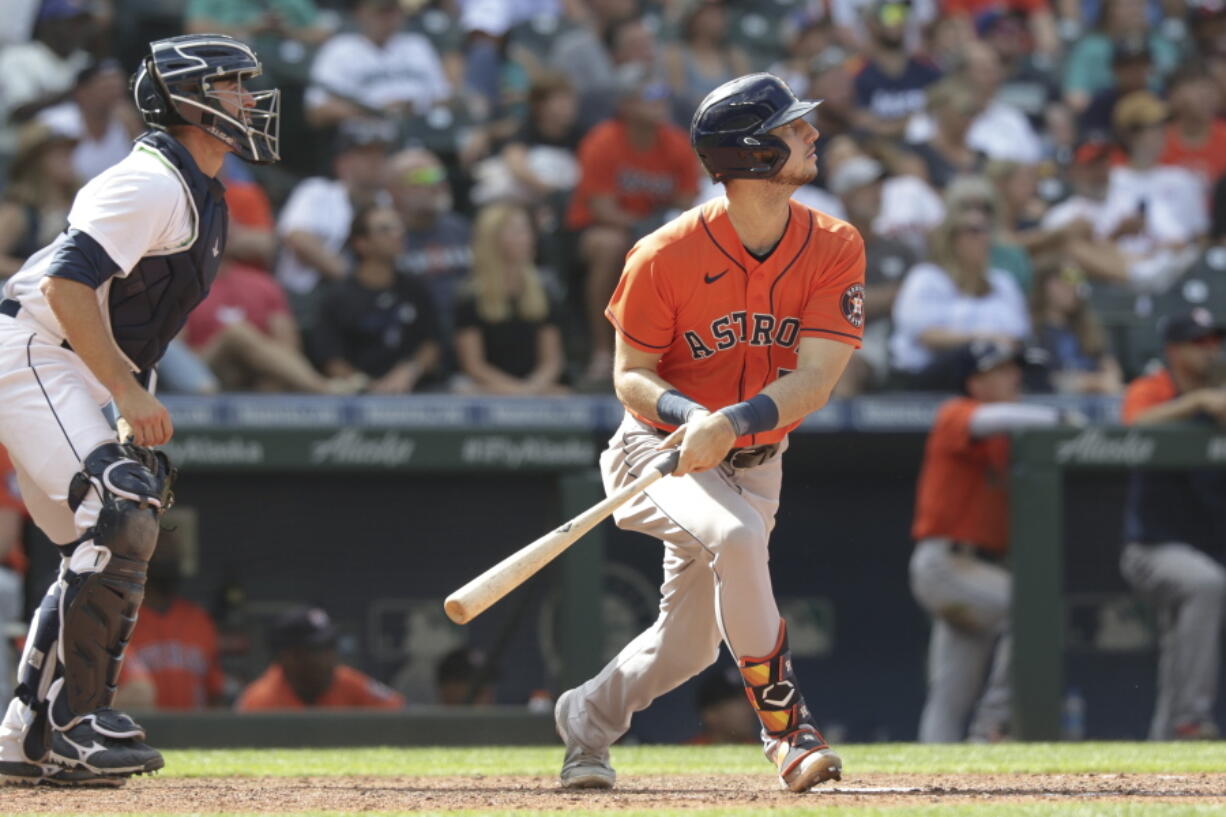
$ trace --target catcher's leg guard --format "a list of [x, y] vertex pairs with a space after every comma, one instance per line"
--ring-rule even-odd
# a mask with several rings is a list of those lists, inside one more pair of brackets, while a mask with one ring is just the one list
[[161, 767], [161, 756], [143, 744], [144, 730], [129, 717], [111, 709], [124, 651], [133, 631], [144, 592], [148, 562], [156, 545], [161, 512], [170, 505], [170, 489], [174, 473], [164, 455], [131, 445], [107, 443], [87, 455], [83, 470], [74, 479], [69, 494], [69, 504], [75, 511], [89, 491], [96, 491], [102, 503], [95, 526], [76, 542], [61, 548], [67, 556], [88, 541], [93, 560], [73, 559], [74, 570], [63, 570], [60, 616], [59, 657], [62, 666], [61, 677], [53, 682], [48, 692], [50, 721], [53, 728], [51, 760], [87, 768], [100, 774], [127, 774]]
[[42, 762], [46, 759], [50, 748], [51, 735], [47, 701], [50, 687], [58, 673], [57, 642], [59, 631], [59, 606], [62, 590], [62, 582], [58, 578], [52, 584], [34, 615], [20, 660], [15, 695], [9, 704], [0, 727], [0, 778], [6, 782], [38, 782], [43, 776]]
[[814, 723], [795, 676], [787, 643], [786, 623], [781, 620], [778, 640], [772, 653], [761, 658], [741, 657], [738, 662], [750, 703], [762, 724], [764, 748], [767, 758], [777, 766], [782, 786], [801, 793], [826, 779], [841, 779], [841, 760], [829, 747]]

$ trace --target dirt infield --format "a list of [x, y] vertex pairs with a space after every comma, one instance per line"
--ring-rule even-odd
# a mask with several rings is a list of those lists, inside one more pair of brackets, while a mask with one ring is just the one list
[[4, 792], [4, 813], [183, 813], [364, 811], [526, 809], [537, 810], [692, 808], [752, 808], [763, 813], [772, 807], [811, 804], [878, 807], [939, 802], [1007, 802], [1129, 799], [1226, 805], [1226, 774], [1148, 775], [1124, 774], [1040, 775], [943, 775], [931, 776], [872, 774], [852, 777], [801, 796], [779, 791], [767, 775], [625, 776], [613, 791], [572, 792], [559, 790], [553, 777], [505, 776], [501, 777], [139, 778], [120, 789], [13, 788]]

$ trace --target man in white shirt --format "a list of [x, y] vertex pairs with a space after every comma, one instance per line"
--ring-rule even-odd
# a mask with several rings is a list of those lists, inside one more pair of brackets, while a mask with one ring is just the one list
[[37, 118], [54, 131], [78, 140], [73, 152], [73, 167], [79, 182], [84, 183], [126, 157], [131, 150], [131, 141], [139, 130], [131, 107], [124, 97], [126, 79], [119, 64], [113, 60], [105, 60], [88, 65], [78, 76], [70, 100], [42, 111]]
[[317, 126], [329, 126], [354, 117], [399, 117], [414, 113], [420, 115], [451, 96], [452, 91], [435, 48], [424, 35], [402, 31], [405, 19], [398, 0], [358, 0], [354, 14], [359, 31], [338, 33], [321, 47], [312, 65], [305, 101], [308, 121]]
[[1205, 190], [1198, 176], [1183, 167], [1158, 164], [1165, 144], [1168, 110], [1165, 103], [1148, 91], [1137, 91], [1119, 100], [1113, 114], [1113, 125], [1128, 152], [1128, 163], [1112, 168], [1105, 200], [1094, 229], [1097, 236], [1112, 241], [1123, 255], [1130, 285], [1138, 292], [1161, 293], [1197, 258], [1199, 240], [1208, 232], [1209, 222]]
[[374, 201], [383, 188], [387, 151], [395, 138], [395, 128], [389, 123], [376, 120], [348, 120], [340, 126], [334, 163], [335, 178], [313, 177], [303, 180], [292, 191], [279, 216], [277, 230], [283, 244], [275, 269], [276, 275], [287, 292], [299, 323], [305, 327], [311, 325], [310, 297], [321, 280], [339, 280], [347, 274], [349, 266], [342, 253], [356, 206]]

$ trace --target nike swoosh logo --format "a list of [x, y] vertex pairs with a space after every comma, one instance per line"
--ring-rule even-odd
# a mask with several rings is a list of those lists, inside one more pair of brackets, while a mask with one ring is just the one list
[[713, 276], [709, 273], [704, 275], [704, 279], [705, 283], [709, 284], [713, 283], [721, 278], [728, 273], [729, 269], [726, 269], [721, 272]]

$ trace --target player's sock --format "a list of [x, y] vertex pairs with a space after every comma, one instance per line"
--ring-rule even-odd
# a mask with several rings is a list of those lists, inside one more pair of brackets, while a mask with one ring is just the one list
[[765, 657], [741, 657], [738, 662], [750, 703], [759, 719], [766, 736], [773, 739], [779, 739], [803, 727], [816, 732], [821, 744], [825, 744], [814, 724], [809, 710], [800, 691], [792, 666], [791, 656], [787, 640], [786, 622], [781, 619], [778, 638], [774, 650]]

